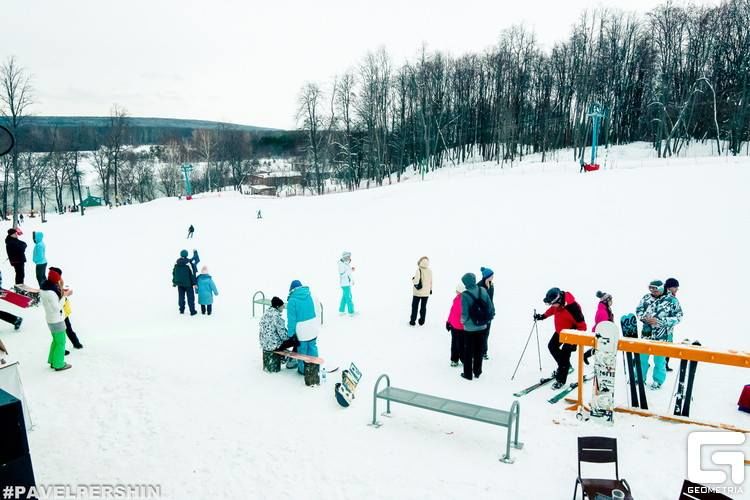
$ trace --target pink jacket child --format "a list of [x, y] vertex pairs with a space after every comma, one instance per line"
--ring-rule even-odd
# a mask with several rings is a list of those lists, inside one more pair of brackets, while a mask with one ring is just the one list
[[457, 292], [457, 293], [454, 299], [450, 310], [448, 319], [447, 323], [452, 329], [459, 330], [463, 330], [463, 324], [461, 323], [462, 307], [462, 292]]
[[[614, 316], [611, 308], [612, 300], [612, 296], [609, 294], [601, 291], [597, 291], [596, 295], [599, 300], [595, 317], [595, 323], [592, 332], [596, 332], [596, 326], [603, 321], [613, 321]], [[589, 349], [584, 355], [584, 360], [587, 365], [590, 357], [595, 353], [595, 349]]]
[[453, 301], [446, 324], [446, 328], [451, 334], [451, 366], [454, 367], [458, 366], [461, 356], [463, 348], [463, 335], [464, 337], [463, 325], [461, 321], [462, 311], [462, 293], [466, 290], [462, 282], [456, 287], [456, 295]]

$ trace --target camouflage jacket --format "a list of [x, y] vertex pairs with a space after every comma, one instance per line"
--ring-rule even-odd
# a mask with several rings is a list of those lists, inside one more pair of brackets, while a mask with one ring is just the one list
[[261, 347], [264, 351], [272, 351], [277, 349], [284, 341], [288, 339], [287, 329], [283, 318], [281, 314], [277, 309], [270, 307], [263, 315], [260, 321], [260, 326], [259, 339]]
[[642, 336], [651, 338], [652, 340], [667, 341], [671, 341], [674, 327], [681, 321], [683, 314], [680, 303], [676, 297], [669, 293], [667, 293], [652, 302], [646, 309], [644, 316], [650, 316], [657, 319], [657, 324], [653, 327], [645, 323]]

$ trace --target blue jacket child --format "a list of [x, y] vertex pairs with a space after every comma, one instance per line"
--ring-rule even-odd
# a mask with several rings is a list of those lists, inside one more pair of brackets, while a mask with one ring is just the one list
[[212, 312], [213, 296], [219, 294], [214, 282], [211, 276], [208, 272], [207, 266], [203, 266], [201, 269], [201, 274], [198, 275], [196, 280], [197, 284], [196, 284], [198, 296], [198, 301], [201, 308], [201, 313], [211, 315]]

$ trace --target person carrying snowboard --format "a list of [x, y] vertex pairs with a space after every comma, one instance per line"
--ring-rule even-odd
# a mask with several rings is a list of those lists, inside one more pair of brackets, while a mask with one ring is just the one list
[[423, 256], [417, 262], [417, 270], [412, 278], [412, 289], [413, 295], [411, 308], [410, 325], [414, 326], [417, 319], [417, 311], [419, 307], [419, 325], [422, 326], [425, 322], [427, 301], [432, 292], [432, 272], [429, 266], [429, 257]]
[[213, 295], [218, 295], [218, 291], [211, 276], [208, 272], [207, 266], [204, 265], [201, 270], [201, 274], [196, 277], [198, 300], [202, 315], [206, 314], [211, 315], [212, 313]]
[[62, 276], [56, 271], [50, 268], [47, 278], [42, 284], [40, 288], [40, 301], [44, 307], [46, 321], [51, 332], [52, 340], [48, 357], [48, 364], [57, 371], [61, 371], [69, 369], [73, 366], [65, 362], [66, 325], [65, 325], [63, 307], [65, 298], [59, 285]]
[[462, 294], [466, 289], [462, 282], [456, 288], [456, 295], [453, 301], [446, 324], [446, 328], [451, 334], [451, 348], [450, 355], [451, 367], [456, 367], [462, 358], [463, 342], [465, 333], [461, 322], [462, 306]]
[[25, 277], [25, 263], [26, 261], [25, 252], [27, 245], [24, 241], [18, 239], [18, 234], [15, 228], [7, 229], [7, 235], [5, 241], [8, 259], [15, 272], [15, 284], [23, 284]]
[[[681, 321], [683, 313], [679, 302], [672, 292], [666, 292], [662, 294], [648, 306], [643, 314], [644, 330], [645, 334], [645, 325], [649, 325], [649, 339], [654, 341], [669, 342], [672, 337], [674, 326]], [[656, 390], [660, 389], [666, 379], [666, 361], [664, 356], [653, 356], [654, 364], [651, 389]], [[649, 354], [640, 354], [641, 362], [641, 377], [645, 383], [649, 369]], [[676, 280], [672, 279], [669, 283], [675, 294], [679, 283], [675, 284]]]
[[[492, 269], [484, 267], [480, 267], [482, 278], [478, 283], [478, 286], [486, 289], [494, 307], [494, 272]], [[491, 322], [487, 327], [487, 334], [482, 351], [483, 359], [488, 361], [488, 340], [491, 327]]]
[[192, 224], [189, 226], [187, 238], [190, 239], [193, 237], [194, 230], [195, 230], [193, 225]]
[[47, 260], [46, 259], [46, 246], [43, 240], [43, 232], [37, 231], [32, 233], [32, 239], [35, 245], [33, 250], [32, 259], [35, 265], [36, 278], [39, 286], [45, 281], [46, 277]]
[[[19, 330], [23, 320], [20, 316], [16, 316], [12, 313], [0, 310], [0, 320], [1, 320], [14, 325], [14, 329]], [[2, 274], [0, 271], [0, 290], [2, 287]], [[0, 291], [0, 296], [6, 292]]]
[[556, 380], [552, 387], [556, 390], [561, 388], [566, 384], [569, 371], [571, 371], [570, 356], [576, 349], [576, 345], [564, 344], [560, 342], [560, 332], [565, 329], [572, 329], [585, 331], [587, 327], [581, 308], [571, 293], [563, 291], [557, 287], [552, 287], [545, 296], [544, 301], [549, 307], [544, 313], [535, 314], [534, 319], [540, 321], [554, 315], [554, 324], [555, 330], [548, 344], [548, 348], [558, 366], [553, 375]]
[[344, 251], [341, 258], [338, 263], [338, 270], [342, 295], [339, 310], [340, 315], [344, 314], [346, 310], [350, 316], [355, 315], [351, 289], [353, 284], [352, 273], [355, 269], [351, 264], [351, 253], [347, 251]]
[[[318, 357], [317, 341], [320, 325], [315, 305], [316, 303], [310, 292], [309, 287], [305, 286], [298, 280], [293, 280], [290, 285], [290, 291], [287, 303], [287, 311], [288, 333], [289, 337], [296, 336], [299, 341], [298, 353], [314, 357]], [[298, 363], [297, 367], [300, 374], [304, 374], [304, 363]], [[291, 367], [287, 363], [287, 368]]]
[[477, 286], [476, 277], [473, 273], [466, 273], [462, 278], [462, 282], [466, 289], [462, 294], [462, 309], [460, 321], [465, 332], [463, 346], [463, 370], [460, 376], [470, 381], [474, 377], [479, 378], [482, 373], [482, 350], [487, 332], [487, 328], [494, 315], [494, 307], [486, 290]]
[[[599, 323], [603, 321], [614, 321], [614, 316], [611, 309], [612, 301], [612, 296], [609, 294], [601, 291], [597, 291], [596, 296], [599, 300], [599, 301], [595, 315], [595, 323], [592, 332], [596, 333], [596, 328]], [[593, 347], [584, 353], [584, 363], [588, 366], [590, 357], [595, 354], [596, 350]]]
[[193, 316], [197, 314], [195, 307], [194, 287], [196, 284], [195, 276], [192, 270], [190, 261], [188, 258], [188, 251], [183, 249], [173, 268], [173, 280], [172, 278], [173, 287], [178, 287], [178, 304], [180, 314], [184, 314], [186, 296], [190, 315]]

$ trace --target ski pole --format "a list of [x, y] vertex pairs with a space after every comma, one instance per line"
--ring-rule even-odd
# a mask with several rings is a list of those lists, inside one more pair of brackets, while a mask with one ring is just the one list
[[[531, 336], [534, 332], [534, 330], [537, 324], [537, 320], [535, 318], [534, 321], [523, 350], [516, 367], [513, 373], [511, 380], [514, 380], [516, 374], [524, 355], [530, 341]], [[536, 314], [536, 310], [534, 310], [534, 314]]]

